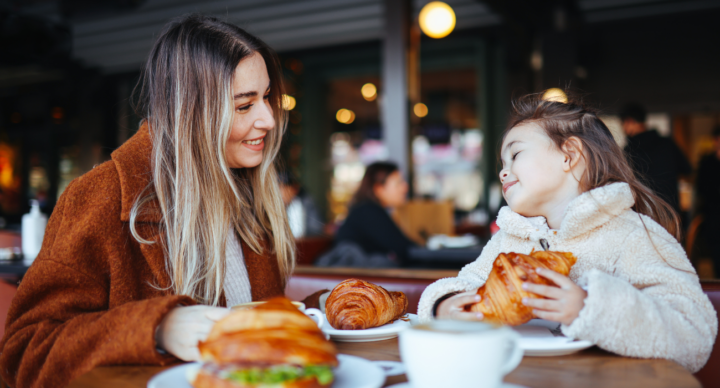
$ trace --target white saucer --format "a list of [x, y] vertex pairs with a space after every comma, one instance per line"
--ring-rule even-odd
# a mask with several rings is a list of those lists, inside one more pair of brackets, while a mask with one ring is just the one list
[[524, 352], [524, 356], [560, 356], [574, 353], [593, 346], [592, 342], [584, 340], [574, 340], [563, 335], [558, 331], [559, 323], [538, 319], [534, 319], [525, 324], [513, 327], [521, 336], [519, 343]]
[[[331, 388], [380, 388], [385, 382], [386, 376], [381, 367], [370, 361], [359, 357], [342, 354], [337, 355], [339, 366], [334, 369], [335, 379], [332, 384]], [[147, 388], [192, 388], [186, 376], [195, 374], [200, 365], [199, 363], [188, 363], [168, 369], [152, 377], [148, 383]]]
[[342, 342], [365, 342], [385, 340], [397, 337], [400, 331], [404, 330], [419, 322], [416, 314], [405, 314], [409, 321], [397, 320], [392, 323], [378, 327], [362, 330], [338, 330], [333, 328], [329, 323], [325, 315], [323, 314], [324, 323], [322, 329], [326, 334], [330, 335], [331, 339]]
[[[502, 382], [500, 386], [497, 387], [500, 388], [529, 388], [524, 386], [508, 383]], [[387, 388], [412, 388], [412, 387], [409, 382], [405, 382], [386, 387]]]

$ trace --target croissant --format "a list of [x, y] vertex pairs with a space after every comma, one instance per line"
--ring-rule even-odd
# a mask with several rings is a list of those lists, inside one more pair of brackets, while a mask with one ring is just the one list
[[521, 288], [522, 282], [528, 282], [546, 285], [555, 285], [552, 281], [538, 275], [535, 270], [538, 267], [551, 270], [567, 276], [577, 259], [572, 253], [563, 252], [537, 251], [528, 255], [516, 253], [501, 253], [496, 259], [485, 285], [479, 288], [477, 294], [481, 296], [481, 301], [471, 306], [468, 311], [484, 313], [484, 321], [508, 325], [518, 325], [523, 324], [534, 318], [533, 308], [522, 304], [522, 299], [526, 297], [533, 298], [544, 298], [539, 295], [525, 291]]
[[403, 292], [389, 292], [382, 287], [359, 279], [349, 279], [338, 284], [327, 298], [325, 308], [328, 321], [333, 328], [343, 330], [361, 330], [380, 326], [398, 319], [407, 312], [408, 300]]

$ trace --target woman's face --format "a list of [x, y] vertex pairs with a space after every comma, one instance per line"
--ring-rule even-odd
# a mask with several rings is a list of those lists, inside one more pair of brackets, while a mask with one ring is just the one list
[[512, 128], [504, 140], [501, 151], [502, 169], [499, 175], [503, 188], [503, 195], [511, 209], [515, 212], [528, 217], [544, 214], [546, 204], [553, 202], [559, 187], [563, 187], [566, 176], [563, 166], [566, 156], [561, 152], [557, 148], [541, 127], [534, 123], [525, 123]]
[[402, 205], [406, 202], [408, 189], [408, 185], [403, 178], [399, 171], [396, 171], [387, 176], [385, 183], [381, 185], [379, 184], [374, 187], [374, 192], [380, 203], [384, 207], [394, 208]]
[[264, 138], [275, 125], [272, 109], [268, 99], [270, 88], [270, 81], [265, 62], [261, 55], [256, 53], [240, 61], [234, 73], [233, 89], [234, 103], [235, 107], [231, 132], [226, 148], [227, 163], [232, 168], [249, 168], [258, 166], [262, 160], [265, 143]]

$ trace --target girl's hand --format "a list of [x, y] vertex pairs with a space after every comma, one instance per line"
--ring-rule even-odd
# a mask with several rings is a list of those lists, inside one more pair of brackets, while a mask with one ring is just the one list
[[441, 319], [472, 320], [478, 321], [484, 318], [483, 314], [478, 312], [467, 312], [464, 310], [466, 305], [474, 304], [480, 302], [481, 298], [480, 295], [477, 295], [477, 290], [455, 295], [441, 302], [437, 309], [436, 318]]
[[197, 306], [177, 307], [170, 311], [164, 318], [156, 330], [155, 338], [157, 347], [171, 354], [184, 361], [200, 361], [200, 354], [197, 346], [199, 341], [205, 341], [213, 325], [219, 320], [229, 313], [231, 309], [197, 305]]
[[523, 304], [534, 308], [533, 313], [539, 318], [559, 322], [566, 325], [570, 325], [578, 317], [579, 313], [584, 306], [584, 300], [587, 296], [587, 292], [578, 286], [570, 279], [552, 270], [537, 268], [536, 270], [537, 274], [554, 282], [559, 287], [542, 285], [527, 282], [522, 285], [523, 289], [545, 297], [549, 299], [527, 298], [523, 298]]

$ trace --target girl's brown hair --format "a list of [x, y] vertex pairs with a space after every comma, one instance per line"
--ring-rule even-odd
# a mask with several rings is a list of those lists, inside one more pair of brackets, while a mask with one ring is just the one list
[[572, 137], [579, 139], [583, 147], [582, 153], [586, 163], [586, 170], [580, 180], [580, 188], [584, 192], [616, 182], [624, 182], [629, 185], [635, 200], [635, 204], [632, 209], [651, 218], [660, 224], [671, 234], [680, 241], [680, 230], [678, 216], [670, 205], [655, 194], [642, 183], [629, 164], [623, 152], [614, 139], [609, 129], [598, 117], [596, 111], [585, 105], [578, 99], [562, 102], [542, 99], [544, 93], [530, 94], [513, 101], [511, 118], [503, 137], [513, 128], [524, 123], [535, 123], [541, 126], [559, 150]]

